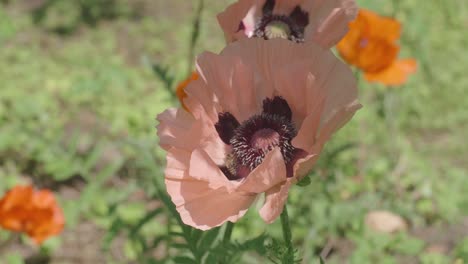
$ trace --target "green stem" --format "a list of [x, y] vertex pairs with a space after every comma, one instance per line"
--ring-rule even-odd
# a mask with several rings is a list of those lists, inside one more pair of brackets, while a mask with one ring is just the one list
[[226, 225], [226, 226], [223, 239], [223, 243], [225, 243], [225, 244], [229, 242], [231, 238], [233, 229], [234, 227], [234, 223], [228, 221]]
[[285, 205], [282, 212], [280, 217], [281, 219], [282, 228], [284, 240], [287, 248], [287, 259], [283, 260], [286, 261], [283, 263], [294, 263], [294, 249], [292, 243], [292, 237], [288, 214], [287, 210], [287, 206]]

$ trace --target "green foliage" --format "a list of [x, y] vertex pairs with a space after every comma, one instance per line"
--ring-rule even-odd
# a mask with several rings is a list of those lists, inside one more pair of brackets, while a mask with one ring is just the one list
[[468, 262], [468, 236], [467, 236], [457, 245], [455, 249], [454, 254], [456, 257], [456, 258], [460, 259], [466, 263]]
[[[290, 259], [291, 259], [290, 252], [288, 252], [288, 248], [286, 244], [275, 239], [273, 239], [270, 244], [266, 245], [267, 251], [267, 256], [270, 261], [275, 264], [284, 264], [291, 263]], [[292, 256], [293, 261], [292, 263], [301, 263], [303, 259], [297, 258], [297, 249], [295, 249], [293, 257]]]
[[101, 20], [112, 19], [125, 16], [130, 17], [131, 11], [129, 3], [119, 0], [101, 0], [97, 1], [91, 0], [66, 1], [62, 0], [45, 0], [41, 5], [33, 10], [32, 16], [35, 23], [45, 26], [46, 28], [61, 34], [69, 34], [76, 30], [78, 26], [83, 23], [94, 26]]
[[[154, 16], [146, 16], [128, 0], [82, 1], [48, 0], [31, 13], [25, 12], [19, 0], [0, 5], [0, 141], [0, 194], [14, 185], [28, 181], [55, 191], [65, 212], [69, 234], [48, 241], [42, 251], [52, 256], [65, 250], [66, 241], [76, 236], [82, 222], [92, 223], [97, 232], [105, 231], [98, 254], [105, 255], [109, 263], [263, 263], [269, 261], [283, 264], [287, 255], [282, 239], [279, 221], [266, 227], [254, 208], [235, 226], [231, 239], [224, 241], [226, 226], [203, 232], [184, 225], [165, 191], [163, 182], [164, 152], [157, 147], [154, 116], [170, 106], [175, 104], [174, 87], [193, 68], [193, 57], [202, 50], [219, 51], [225, 44], [214, 15], [225, 7], [228, 1], [207, 0], [198, 4], [185, 1], [149, 1], [156, 5]], [[457, 259], [467, 262], [467, 240], [451, 241], [450, 256], [423, 252], [428, 243], [413, 235], [411, 230], [447, 224], [457, 225], [468, 212], [467, 166], [464, 159], [468, 150], [465, 140], [468, 130], [466, 86], [468, 82], [465, 72], [468, 59], [465, 48], [468, 43], [466, 32], [467, 4], [463, 1], [410, 0], [385, 2], [362, 0], [361, 5], [387, 15], [394, 15], [403, 22], [402, 58], [416, 57], [420, 68], [405, 86], [390, 90], [378, 85], [360, 84], [361, 100], [364, 106], [349, 125], [342, 129], [326, 146], [313, 172], [291, 189], [289, 210], [296, 260], [305, 263], [319, 263], [318, 254], [330, 243], [332, 250], [323, 263], [399, 263], [401, 256], [425, 263], [450, 263]], [[405, 233], [386, 235], [369, 232], [362, 222], [366, 213], [378, 209], [391, 210], [408, 220], [411, 229]], [[0, 238], [0, 259], [12, 263], [23, 263], [23, 256], [2, 250], [2, 244], [13, 237], [2, 232]], [[337, 241], [352, 243], [348, 253]]]

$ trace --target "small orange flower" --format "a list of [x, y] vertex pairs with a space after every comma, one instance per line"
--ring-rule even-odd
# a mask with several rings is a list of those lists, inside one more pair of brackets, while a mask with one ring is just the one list
[[8, 230], [16, 232], [24, 232], [34, 240], [38, 244], [40, 244], [49, 237], [60, 233], [63, 229], [65, 222], [62, 210], [59, 207], [52, 192], [48, 190], [34, 190], [32, 186], [17, 186], [5, 194], [5, 195], [0, 201], [0, 226]]
[[406, 80], [408, 75], [415, 72], [417, 67], [417, 62], [413, 59], [397, 59], [400, 48], [396, 43], [400, 37], [401, 31], [401, 24], [395, 19], [380, 16], [368, 10], [361, 9], [358, 14], [356, 20], [350, 23], [350, 29], [346, 36], [338, 43], [337, 48], [341, 56], [349, 63], [363, 70], [368, 81], [375, 82], [380, 82], [387, 85], [402, 85]]
[[185, 89], [192, 81], [197, 80], [198, 80], [199, 76], [195, 70], [194, 73], [193, 71], [190, 77], [178, 84], [177, 88], [176, 89], [176, 94], [181, 104], [186, 111], [187, 109], [187, 108], [183, 101], [187, 96]]

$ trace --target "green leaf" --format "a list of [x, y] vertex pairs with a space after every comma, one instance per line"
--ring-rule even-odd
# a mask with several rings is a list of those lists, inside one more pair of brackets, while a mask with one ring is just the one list
[[303, 187], [310, 185], [311, 181], [310, 176], [308, 175], [306, 176], [297, 183], [298, 186]]
[[183, 256], [178, 256], [173, 259], [176, 264], [200, 264], [196, 262], [196, 261], [189, 257]]
[[125, 222], [131, 224], [138, 224], [140, 218], [145, 220], [145, 205], [141, 203], [128, 203], [130, 204], [126, 204], [120, 205], [117, 209], [117, 215]]
[[216, 227], [218, 228], [215, 228], [205, 232], [203, 235], [202, 239], [200, 240], [199, 245], [200, 251], [209, 250], [214, 242], [218, 236], [219, 235], [220, 227]]
[[189, 249], [189, 245], [181, 243], [173, 243], [171, 246], [175, 248], [182, 249]]

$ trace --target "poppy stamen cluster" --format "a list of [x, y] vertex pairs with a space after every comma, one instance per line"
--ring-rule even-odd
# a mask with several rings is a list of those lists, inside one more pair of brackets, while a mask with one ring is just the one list
[[265, 99], [263, 102], [263, 112], [248, 119], [241, 124], [237, 121], [233, 115], [227, 112], [220, 114], [218, 123], [215, 126], [221, 139], [228, 145], [232, 146], [232, 153], [229, 153], [226, 158], [226, 165], [223, 171], [228, 179], [235, 180], [244, 178], [262, 162], [267, 154], [276, 147], [279, 147], [286, 165], [294, 159], [294, 154], [298, 153], [291, 143], [292, 139], [297, 135], [297, 131], [291, 120], [291, 111], [287, 102], [282, 98], [277, 96], [272, 99]]
[[273, 10], [275, 5], [275, 0], [267, 0], [263, 7], [263, 15], [256, 25], [253, 33], [255, 37], [258, 37], [266, 39], [281, 38], [287, 39], [299, 43], [304, 42], [304, 32], [306, 27], [309, 23], [308, 13], [300, 8], [300, 6], [296, 6], [289, 16], [283, 15], [273, 14]]

